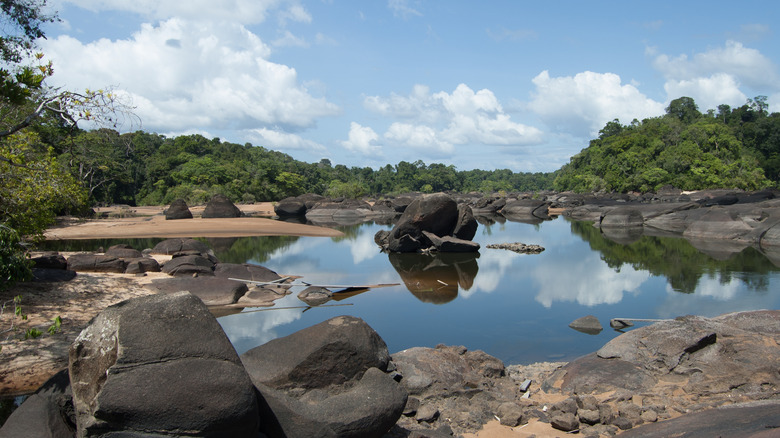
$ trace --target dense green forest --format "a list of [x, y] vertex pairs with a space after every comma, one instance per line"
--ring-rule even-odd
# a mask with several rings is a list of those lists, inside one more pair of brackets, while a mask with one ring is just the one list
[[665, 185], [672, 185], [684, 190], [693, 190], [711, 188], [734, 188], [750, 190], [776, 186], [780, 177], [780, 113], [769, 114], [765, 96], [759, 96], [740, 107], [732, 109], [729, 105], [719, 105], [717, 109], [701, 113], [693, 99], [684, 97], [673, 100], [663, 116], [623, 125], [617, 119], [606, 124], [597, 138], [559, 170], [554, 182], [555, 190], [626, 192], [631, 191], [647, 192], [656, 190]]

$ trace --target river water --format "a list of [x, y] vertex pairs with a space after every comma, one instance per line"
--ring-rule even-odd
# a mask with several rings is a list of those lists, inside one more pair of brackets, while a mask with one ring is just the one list
[[[257, 308], [219, 318], [221, 325], [239, 353], [266, 342], [342, 314], [363, 318], [385, 340], [391, 353], [415, 346], [462, 345], [471, 350], [480, 349], [510, 364], [524, 364], [542, 361], [567, 361], [594, 351], [620, 333], [608, 327], [611, 318], [665, 319], [688, 314], [712, 316], [733, 311], [780, 308], [780, 269], [753, 247], [734, 253], [711, 247], [702, 252], [682, 238], [631, 236], [610, 240], [590, 224], [560, 218], [539, 223], [506, 222], [480, 225], [474, 240], [483, 246], [478, 254], [396, 255], [381, 253], [373, 240], [374, 233], [392, 226], [371, 223], [340, 228], [346, 236], [338, 238], [312, 237], [262, 237], [223, 239], [206, 239], [222, 262], [261, 264], [281, 274], [300, 275], [306, 282], [329, 285], [400, 284], [343, 296], [317, 307], [309, 307], [297, 298], [298, 288], [269, 308]], [[542, 245], [545, 249], [541, 254], [528, 255], [486, 248], [487, 244], [514, 242]], [[595, 336], [568, 328], [570, 322], [585, 315], [596, 315], [605, 329]], [[70, 242], [70, 249], [91, 249], [111, 242]], [[127, 242], [138, 248], [153, 247], [153, 240]]]

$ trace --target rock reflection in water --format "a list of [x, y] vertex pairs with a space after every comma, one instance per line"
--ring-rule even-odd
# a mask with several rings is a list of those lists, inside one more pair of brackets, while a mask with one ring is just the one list
[[421, 301], [436, 304], [445, 304], [457, 298], [459, 289], [469, 290], [473, 285], [479, 269], [477, 259], [480, 253], [439, 253], [435, 254], [397, 253], [390, 253], [388, 256], [391, 264], [398, 273], [408, 290]]

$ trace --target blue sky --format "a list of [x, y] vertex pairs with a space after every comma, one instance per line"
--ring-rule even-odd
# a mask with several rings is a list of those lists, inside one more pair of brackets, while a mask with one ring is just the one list
[[692, 96], [703, 112], [722, 103], [737, 107], [756, 95], [767, 95], [771, 111], [780, 111], [780, 46], [774, 24], [780, 22], [780, 8], [775, 1], [536, 2], [526, 1], [472, 1], [212, 0], [48, 0], [63, 21], [46, 27], [48, 39], [39, 44], [56, 69], [49, 84], [73, 90], [113, 88], [134, 106], [141, 123], [123, 126], [123, 131], [141, 129], [170, 136], [195, 133], [242, 144], [248, 142], [284, 152], [309, 163], [328, 157], [334, 164], [377, 167], [402, 161], [452, 164], [459, 170], [508, 168], [514, 171], [553, 171], [586, 146], [607, 121], [617, 118], [623, 122], [661, 115], [671, 99]]

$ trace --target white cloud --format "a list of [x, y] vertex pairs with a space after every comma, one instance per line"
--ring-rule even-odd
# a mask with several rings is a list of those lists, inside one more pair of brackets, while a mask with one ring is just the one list
[[734, 106], [742, 105], [746, 100], [746, 95], [741, 92], [739, 88], [739, 84], [733, 76], [725, 73], [718, 73], [708, 77], [699, 77], [688, 80], [669, 80], [665, 83], [664, 88], [670, 99], [685, 96], [692, 97], [699, 107], [700, 111], [704, 112], [708, 109], [716, 109], [719, 104], [728, 104]]
[[142, 120], [145, 129], [172, 132], [196, 127], [200, 129], [249, 129], [272, 126], [310, 127], [317, 118], [338, 113], [338, 107], [322, 98], [313, 97], [298, 81], [295, 69], [268, 61], [270, 50], [258, 37], [239, 24], [193, 22], [181, 19], [171, 19], [154, 26], [145, 23], [130, 39], [111, 41], [105, 38], [85, 45], [72, 37], [64, 36], [42, 42], [43, 50], [54, 62], [55, 72], [50, 84], [76, 90], [106, 86], [113, 86], [127, 94], [137, 107], [136, 113]]
[[135, 13], [145, 17], [163, 20], [173, 17], [178, 17], [186, 19], [200, 19], [207, 16], [209, 20], [246, 24], [250, 24], [263, 22], [271, 11], [280, 10], [279, 18], [283, 25], [287, 20], [311, 23], [311, 17], [300, 4], [297, 0], [229, 0], [225, 1], [201, 0], [176, 1], [166, 0], [56, 0], [53, 5], [69, 3], [91, 11], [123, 11]]
[[[775, 64], [757, 50], [749, 48], [738, 42], [729, 40], [724, 47], [716, 48], [697, 54], [690, 58], [685, 54], [673, 57], [663, 54], [657, 55], [653, 61], [653, 66], [670, 81], [694, 80], [704, 77], [710, 77], [717, 74], [726, 74], [733, 77], [738, 81], [752, 88], [761, 89], [778, 90], [780, 86], [780, 78]], [[680, 96], [669, 96], [673, 99]]]
[[351, 151], [360, 153], [364, 155], [372, 155], [379, 154], [381, 149], [377, 142], [379, 138], [378, 134], [371, 128], [362, 126], [355, 122], [351, 122], [350, 129], [348, 136], [348, 140], [341, 142], [344, 147]]
[[532, 94], [532, 100], [529, 104], [529, 108], [536, 112], [546, 124], [560, 131], [582, 137], [593, 136], [609, 121], [618, 118], [624, 123], [628, 123], [635, 118], [640, 119], [658, 116], [664, 114], [664, 105], [649, 98], [643, 94], [633, 84], [622, 84], [620, 76], [612, 73], [598, 73], [587, 71], [579, 73], [574, 76], [551, 77], [545, 69], [531, 81], [537, 87]]
[[388, 0], [388, 7], [393, 13], [397, 17], [401, 17], [407, 19], [412, 16], [422, 16], [422, 13], [408, 5], [408, 0]]
[[436, 153], [451, 153], [456, 145], [503, 145], [508, 146], [527, 145], [541, 142], [542, 132], [536, 128], [512, 121], [492, 91], [485, 89], [475, 92], [465, 84], [459, 84], [452, 93], [442, 92], [431, 94], [430, 89], [422, 85], [416, 85], [408, 96], [392, 94], [388, 97], [370, 96], [365, 98], [364, 105], [369, 110], [389, 118], [405, 120], [392, 123], [384, 135], [384, 138], [400, 146], [426, 150]]
[[326, 148], [322, 145], [316, 142], [302, 138], [298, 135], [266, 128], [260, 128], [247, 131], [244, 133], [246, 138], [256, 145], [263, 146], [275, 150], [305, 150], [311, 152], [327, 152]]

